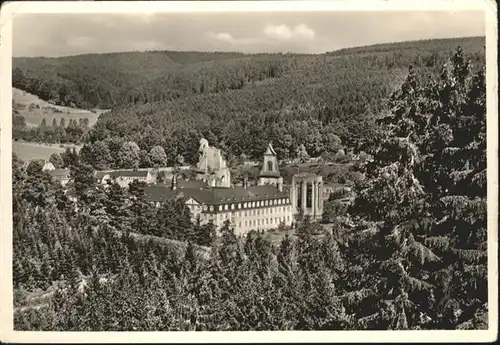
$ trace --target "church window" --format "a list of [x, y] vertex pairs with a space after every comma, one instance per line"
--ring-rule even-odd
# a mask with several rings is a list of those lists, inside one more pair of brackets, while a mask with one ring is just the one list
[[224, 210], [228, 210], [228, 205], [225, 205], [224, 208]]
[[239, 222], [238, 225], [238, 227], [242, 228], [241, 227], [241, 222]]
[[234, 204], [231, 204], [231, 210], [234, 210], [235, 206]]
[[273, 167], [273, 163], [272, 161], [268, 161], [267, 166], [268, 164], [268, 169], [269, 171], [273, 171], [274, 170]]
[[238, 209], [241, 209], [241, 203], [238, 204]]

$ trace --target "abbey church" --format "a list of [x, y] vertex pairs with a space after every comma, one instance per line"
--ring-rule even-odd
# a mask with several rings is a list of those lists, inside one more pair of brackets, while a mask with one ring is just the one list
[[310, 216], [312, 220], [320, 220], [323, 212], [322, 183], [322, 177], [314, 174], [298, 174], [293, 177], [291, 185], [285, 186], [279, 170], [278, 156], [270, 143], [263, 154], [262, 165], [256, 185], [250, 185], [246, 178], [241, 186], [234, 186], [231, 181], [231, 172], [220, 150], [216, 148], [210, 147], [207, 139], [201, 139], [199, 151], [200, 155], [196, 173], [196, 180], [181, 180], [174, 174], [170, 185], [160, 185], [152, 184], [146, 187], [145, 191], [150, 200], [158, 206], [164, 201], [171, 198], [180, 197], [184, 199], [191, 212], [194, 221], [198, 220], [203, 224], [211, 222], [219, 229], [228, 219], [237, 234], [244, 234], [251, 230], [267, 230], [275, 228], [281, 225], [292, 226], [295, 220], [295, 216], [300, 213], [306, 216]]

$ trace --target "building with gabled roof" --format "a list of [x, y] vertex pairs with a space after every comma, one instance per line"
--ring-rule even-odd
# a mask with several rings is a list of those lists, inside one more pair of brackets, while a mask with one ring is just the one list
[[51, 177], [54, 181], [60, 182], [61, 185], [64, 186], [69, 182], [71, 178], [70, 171], [69, 169], [54, 169], [50, 170], [46, 170], [46, 171]]
[[155, 182], [155, 177], [150, 170], [131, 170], [128, 169], [124, 170], [114, 170], [100, 171], [96, 171], [94, 175], [97, 180], [102, 184], [106, 184], [113, 181], [117, 183], [122, 187], [126, 187], [135, 180], [149, 184]]
[[149, 201], [159, 205], [166, 200], [174, 198], [183, 198], [190, 209], [194, 221], [199, 219], [202, 224], [211, 222], [218, 228], [222, 226], [226, 220], [229, 220], [237, 233], [245, 233], [253, 229], [269, 230], [282, 224], [290, 226], [293, 222], [291, 204], [288, 193], [279, 191], [276, 187], [268, 185], [260, 186], [223, 188], [206, 185], [202, 187], [188, 186], [178, 186], [173, 188], [166, 185], [151, 185], [144, 188]]
[[[322, 193], [322, 177], [312, 174], [297, 174], [290, 186], [283, 186], [283, 179], [280, 175], [277, 154], [270, 143], [263, 155], [263, 160], [257, 185], [250, 187], [246, 176], [242, 186], [225, 187], [211, 183], [210, 179], [180, 180], [174, 173], [170, 184], [150, 184], [143, 189], [148, 200], [159, 208], [164, 201], [178, 198], [182, 198], [191, 211], [193, 221], [199, 221], [203, 224], [212, 223], [219, 229], [228, 220], [237, 234], [244, 234], [252, 230], [268, 230], [276, 228], [281, 225], [292, 226], [294, 222], [294, 215], [301, 213], [305, 215], [310, 215], [313, 220], [321, 219], [323, 202]], [[218, 155], [211, 156], [206, 154], [197, 168], [203, 167], [208, 164], [220, 168], [222, 172], [226, 169], [225, 162], [221, 163]], [[208, 152], [206, 140], [201, 140], [201, 151]], [[209, 160], [215, 156], [215, 163]]]
[[[231, 187], [223, 187], [211, 185], [209, 181], [203, 180], [178, 181], [174, 175], [171, 185], [161, 184], [152, 185], [145, 187], [145, 193], [150, 202], [154, 203], [159, 207], [163, 201], [175, 198], [183, 198], [191, 212], [193, 222], [198, 220], [203, 224], [211, 222], [219, 229], [228, 219], [236, 233], [243, 234], [251, 230], [267, 230], [276, 228], [280, 225], [291, 226], [293, 222], [293, 211], [289, 192], [283, 190], [283, 180], [279, 173], [276, 153], [270, 144], [264, 155], [264, 165], [259, 178], [259, 184], [254, 186], [248, 186], [248, 181], [243, 182], [243, 186]], [[265, 177], [270, 179], [261, 180]]]

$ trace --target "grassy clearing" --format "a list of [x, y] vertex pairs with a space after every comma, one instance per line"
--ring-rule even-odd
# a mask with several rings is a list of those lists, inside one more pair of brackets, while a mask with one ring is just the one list
[[81, 147], [74, 145], [64, 145], [64, 147], [60, 147], [60, 144], [45, 144], [24, 142], [16, 141], [12, 141], [12, 151], [23, 161], [27, 161], [35, 159], [48, 159], [52, 153], [61, 153], [65, 151], [67, 146], [71, 148], [75, 147], [78, 152]]
[[48, 125], [52, 124], [53, 119], [56, 119], [58, 125], [63, 117], [68, 124], [70, 119], [74, 119], [77, 121], [84, 118], [88, 118], [90, 126], [93, 126], [101, 113], [108, 111], [106, 110], [97, 109], [92, 111], [88, 110], [55, 105], [49, 103], [41, 99], [37, 96], [16, 88], [13, 88], [13, 95], [14, 109], [18, 111], [20, 115], [24, 117], [28, 126], [38, 126], [45, 117], [46, 122]]

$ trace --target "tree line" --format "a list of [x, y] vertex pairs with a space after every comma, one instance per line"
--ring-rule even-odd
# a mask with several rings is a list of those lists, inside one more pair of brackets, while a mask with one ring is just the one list
[[52, 123], [48, 125], [45, 118], [43, 118], [39, 126], [33, 127], [28, 127], [25, 118], [21, 115], [16, 114], [13, 116], [12, 129], [12, 138], [15, 140], [22, 140], [30, 142], [38, 142], [56, 144], [61, 144], [68, 143], [79, 144], [84, 140], [84, 136], [90, 131], [88, 118], [71, 119], [70, 118], [67, 125], [65, 119], [61, 117], [59, 125], [54, 117]]

